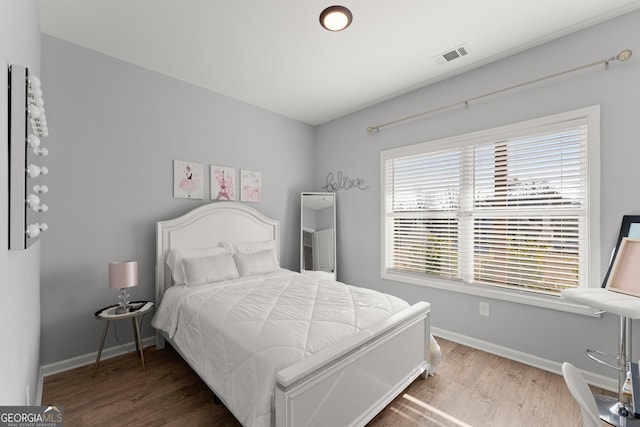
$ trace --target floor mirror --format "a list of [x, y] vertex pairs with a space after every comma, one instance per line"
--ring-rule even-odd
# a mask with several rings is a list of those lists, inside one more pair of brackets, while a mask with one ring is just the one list
[[303, 192], [301, 196], [301, 228], [300, 269], [301, 273], [336, 280], [336, 212], [335, 193], [311, 192]]

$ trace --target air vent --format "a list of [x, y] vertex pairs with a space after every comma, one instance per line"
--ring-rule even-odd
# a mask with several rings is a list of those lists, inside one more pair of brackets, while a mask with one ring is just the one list
[[470, 52], [468, 45], [464, 44], [433, 57], [436, 63], [443, 64], [464, 56], [468, 55]]

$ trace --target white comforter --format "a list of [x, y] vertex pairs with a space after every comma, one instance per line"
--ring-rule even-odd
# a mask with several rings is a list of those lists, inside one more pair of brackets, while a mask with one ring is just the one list
[[299, 361], [309, 355], [318, 352], [340, 340], [374, 324], [407, 307], [407, 302], [393, 296], [332, 281], [305, 276], [285, 269], [266, 275], [192, 287], [174, 286], [167, 290], [152, 322], [153, 326], [165, 332], [178, 347], [180, 351], [205, 382], [216, 391], [227, 407], [244, 426], [269, 426], [272, 422], [273, 398], [276, 372]]

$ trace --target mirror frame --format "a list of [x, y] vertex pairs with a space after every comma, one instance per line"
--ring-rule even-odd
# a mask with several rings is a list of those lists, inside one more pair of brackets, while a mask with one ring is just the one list
[[[337, 237], [336, 230], [337, 226], [336, 222], [336, 194], [332, 192], [302, 192], [300, 200], [300, 263], [299, 271], [303, 274], [311, 274], [312, 270], [304, 270], [304, 232], [308, 231], [304, 226], [305, 196], [324, 197], [331, 199], [330, 203], [333, 207], [332, 221], [333, 223], [333, 273], [333, 280], [337, 280], [337, 272], [336, 235]], [[313, 230], [317, 232], [321, 230]], [[331, 274], [330, 272], [326, 272], [327, 274]]]

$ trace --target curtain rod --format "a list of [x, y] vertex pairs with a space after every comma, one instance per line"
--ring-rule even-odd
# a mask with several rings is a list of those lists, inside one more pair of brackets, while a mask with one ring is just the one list
[[468, 106], [470, 102], [511, 90], [563, 75], [578, 71], [583, 69], [604, 64], [606, 69], [611, 61], [627, 61], [632, 55], [632, 50], [628, 49], [621, 51], [616, 55], [599, 61], [574, 68], [550, 75], [525, 82], [501, 89], [490, 92], [461, 101], [456, 102], [427, 111], [399, 119], [382, 124], [368, 127], [367, 130], [369, 133], [374, 132], [379, 132], [381, 128], [387, 127], [407, 121], [416, 119], [433, 113], [451, 108], [458, 105], [463, 105]]

